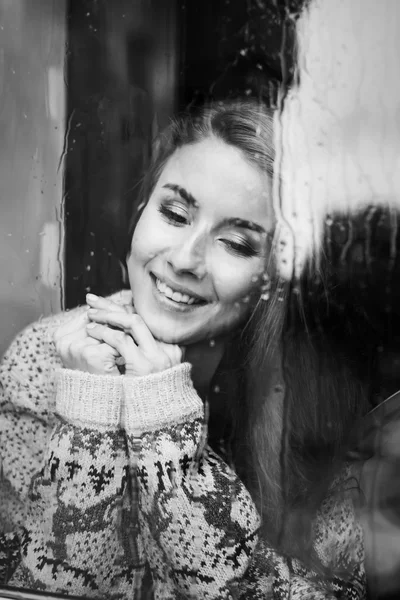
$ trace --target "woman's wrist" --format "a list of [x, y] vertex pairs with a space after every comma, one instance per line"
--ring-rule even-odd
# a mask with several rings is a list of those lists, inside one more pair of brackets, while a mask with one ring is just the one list
[[125, 397], [123, 423], [128, 433], [134, 436], [139, 436], [146, 432], [153, 431], [169, 426], [177, 425], [198, 418], [202, 418], [204, 414], [203, 404], [194, 387], [191, 377], [191, 364], [183, 363], [163, 371], [140, 377], [122, 376]]
[[56, 402], [56, 413], [65, 420], [84, 426], [95, 427], [112, 427], [116, 428], [120, 426], [120, 419], [124, 393], [121, 376], [105, 375], [96, 375], [81, 371], [62, 368], [57, 375]]

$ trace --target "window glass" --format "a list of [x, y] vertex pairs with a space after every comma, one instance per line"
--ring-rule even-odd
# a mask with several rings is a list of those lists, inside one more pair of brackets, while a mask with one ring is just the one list
[[397, 597], [400, 587], [399, 517], [400, 339], [398, 232], [400, 170], [398, 57], [400, 8], [396, 0], [220, 0], [208, 3], [197, 0], [0, 0], [0, 279], [0, 598], [85, 597], [151, 598], [288, 597], [289, 593], [325, 598]]

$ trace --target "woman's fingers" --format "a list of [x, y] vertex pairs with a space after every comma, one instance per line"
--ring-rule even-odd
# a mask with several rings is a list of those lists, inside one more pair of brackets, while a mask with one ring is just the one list
[[131, 336], [121, 331], [115, 329], [111, 329], [106, 325], [95, 323], [89, 323], [87, 327], [87, 332], [89, 336], [100, 342], [108, 344], [111, 347], [120, 355], [125, 358], [129, 355], [130, 356], [134, 355], [137, 349], [137, 347]]
[[101, 310], [95, 310], [89, 309], [88, 314], [90, 320], [98, 323], [116, 327], [131, 335], [137, 345], [143, 348], [152, 349], [156, 346], [156, 342], [149, 329], [140, 316], [136, 314], [132, 315], [125, 313], [118, 313]]
[[[102, 310], [113, 312], [122, 313], [133, 312], [133, 306], [129, 307], [129, 304], [119, 304], [107, 298], [100, 297], [93, 294], [87, 294], [86, 297], [87, 304], [93, 309]], [[124, 299], [121, 295], [121, 303]]]
[[87, 333], [95, 339], [114, 348], [124, 360], [126, 376], [145, 376], [151, 373], [159, 372], [181, 363], [183, 354], [183, 349], [176, 345], [165, 344], [155, 340], [149, 329], [139, 315], [101, 309], [98, 302], [99, 308], [88, 310], [88, 316], [91, 322], [86, 327]]

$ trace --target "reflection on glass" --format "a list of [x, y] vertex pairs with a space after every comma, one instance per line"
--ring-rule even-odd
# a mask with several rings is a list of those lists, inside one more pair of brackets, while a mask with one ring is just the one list
[[1, 597], [229, 598], [355, 598], [395, 596], [400, 588], [397, 509], [399, 382], [398, 320], [397, 91], [393, 76], [400, 11], [395, 1], [325, 0], [212, 4], [87, 0], [65, 3], [1, 0], [0, 9], [4, 141], [1, 157], [4, 299], [1, 324], [3, 359], [0, 368], [0, 565]]

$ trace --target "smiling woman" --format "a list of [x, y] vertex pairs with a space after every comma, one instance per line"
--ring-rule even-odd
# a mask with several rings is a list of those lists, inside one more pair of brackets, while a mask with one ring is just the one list
[[[235, 444], [233, 424], [245, 414], [247, 403], [245, 380], [252, 329], [258, 329], [257, 314], [264, 315], [264, 331], [273, 344], [284, 315], [282, 284], [274, 272], [273, 215], [271, 194], [274, 159], [272, 114], [262, 106], [249, 101], [204, 108], [197, 116], [187, 116], [173, 123], [156, 144], [152, 163], [144, 180], [140, 209], [132, 218], [127, 264], [131, 290], [107, 299], [88, 294], [88, 305], [30, 326], [14, 342], [2, 362], [2, 425], [3, 515], [9, 533], [2, 538], [9, 585], [98, 597], [143, 598], [145, 593], [156, 598], [292, 598], [360, 598], [364, 594], [361, 541], [348, 497], [328, 497], [312, 514], [316, 563], [301, 562], [301, 550], [278, 553], [279, 543], [263, 533], [259, 507], [237, 473], [252, 457], [248, 437]], [[281, 406], [271, 404], [276, 413], [262, 435], [275, 438], [274, 419], [281, 414]], [[267, 318], [259, 309], [267, 301]], [[221, 419], [213, 436], [218, 409]]]
[[188, 344], [211, 337], [217, 337], [237, 327], [249, 312], [249, 308], [259, 297], [259, 279], [265, 271], [268, 254], [267, 232], [272, 231], [273, 219], [269, 176], [246, 160], [241, 151], [216, 138], [210, 138], [178, 149], [168, 161], [142, 214], [134, 235], [128, 263], [128, 270], [136, 309], [141, 314], [154, 335], [160, 340]]

